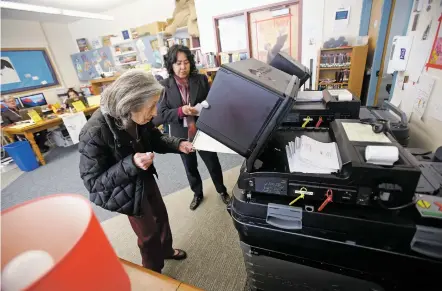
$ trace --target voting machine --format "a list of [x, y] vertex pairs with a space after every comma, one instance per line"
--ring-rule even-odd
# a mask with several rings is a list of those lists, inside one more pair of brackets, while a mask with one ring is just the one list
[[[237, 184], [233, 190], [229, 211], [239, 235], [251, 290], [401, 290], [407, 287], [416, 290], [438, 290], [440, 284], [435, 280], [442, 265], [442, 225], [422, 219], [411, 205], [420, 174], [416, 160], [394, 138], [390, 132], [374, 122], [355, 119], [340, 119], [334, 116], [327, 126], [286, 125], [285, 121], [296, 108], [299, 87], [305, 79], [305, 69], [296, 70], [292, 61], [283, 71], [254, 59], [221, 65], [207, 99], [209, 107], [203, 109], [197, 122], [198, 130], [244, 157]], [[397, 160], [382, 165], [370, 163], [372, 157], [366, 155], [367, 148], [374, 145], [397, 149]], [[303, 148], [312, 149], [313, 156], [318, 155], [317, 164], [292, 163]], [[321, 173], [302, 173], [307, 169]], [[296, 152], [291, 152], [294, 140]]]

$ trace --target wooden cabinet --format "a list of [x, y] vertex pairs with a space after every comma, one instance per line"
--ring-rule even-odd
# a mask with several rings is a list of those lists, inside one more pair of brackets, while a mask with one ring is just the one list
[[[360, 98], [362, 88], [368, 49], [368, 45], [362, 46], [334, 48], [321, 49], [318, 56], [317, 69], [316, 87], [318, 90], [323, 89], [347, 89], [354, 95]], [[346, 63], [345, 61], [337, 65], [338, 62], [330, 62], [324, 61], [324, 55], [326, 60], [330, 56], [343, 56], [341, 55], [350, 56], [350, 62]], [[347, 75], [348, 78], [342, 78], [345, 80], [336, 80], [337, 72], [341, 72]]]
[[118, 76], [114, 76], [106, 78], [94, 79], [90, 81], [91, 85], [91, 90], [93, 95], [100, 95], [104, 86], [108, 85], [116, 80], [119, 76], [117, 75]]

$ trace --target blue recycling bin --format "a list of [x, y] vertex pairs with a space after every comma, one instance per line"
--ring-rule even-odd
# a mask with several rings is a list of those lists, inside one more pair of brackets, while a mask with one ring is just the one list
[[27, 172], [31, 171], [35, 169], [39, 166], [35, 155], [28, 141], [18, 141], [10, 144], [4, 145], [4, 148], [9, 155], [14, 161], [21, 170]]

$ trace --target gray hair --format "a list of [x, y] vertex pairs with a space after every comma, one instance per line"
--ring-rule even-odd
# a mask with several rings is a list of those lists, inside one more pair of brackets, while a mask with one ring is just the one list
[[102, 92], [100, 104], [101, 106], [101, 110], [104, 114], [108, 114], [116, 119], [117, 119], [117, 125], [121, 128], [126, 128], [130, 122], [131, 118], [131, 112], [136, 112], [151, 98], [157, 96], [162, 92], [163, 88], [152, 74], [142, 70], [131, 69], [123, 74]]
[[5, 102], [8, 102], [14, 100], [15, 102], [15, 98], [12, 96], [7, 96], [3, 98], [4, 103]]

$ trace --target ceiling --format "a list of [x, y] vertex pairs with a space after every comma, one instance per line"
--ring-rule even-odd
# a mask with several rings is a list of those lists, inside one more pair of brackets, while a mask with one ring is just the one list
[[[101, 13], [127, 3], [138, 1], [136, 0], [6, 0], [6, 2], [14, 2], [21, 3], [65, 9], [94, 13]], [[67, 23], [76, 21], [82, 18], [62, 15], [57, 15], [42, 13], [1, 8], [1, 17], [7, 19], [27, 20], [34, 21]]]
[[68, 23], [76, 21], [81, 19], [81, 18], [62, 15], [47, 14], [43, 13], [24, 11], [17, 10], [11, 9], [5, 9], [1, 8], [1, 18], [4, 19], [25, 20], [32, 21], [45, 22]]
[[[64, 9], [76, 10], [85, 12], [100, 13], [104, 12], [111, 9], [130, 2], [134, 2], [137, 0], [6, 0], [12, 2], [23, 3], [35, 5], [46, 6]], [[144, 1], [150, 1], [146, 0]]]

